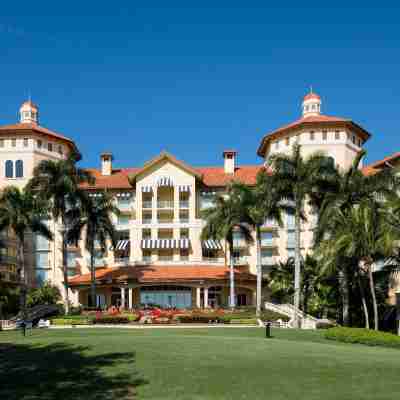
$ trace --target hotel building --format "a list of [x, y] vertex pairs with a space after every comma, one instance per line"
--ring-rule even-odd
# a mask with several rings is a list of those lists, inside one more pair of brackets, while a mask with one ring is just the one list
[[[351, 120], [323, 115], [321, 111], [321, 98], [311, 92], [303, 100], [301, 118], [264, 136], [257, 151], [261, 159], [259, 164], [247, 166], [238, 164], [236, 150], [223, 151], [220, 167], [194, 167], [165, 152], [160, 154], [143, 165], [132, 168], [115, 168], [112, 152], [100, 154], [100, 168], [88, 169], [95, 178], [95, 184], [84, 188], [93, 196], [100, 196], [104, 190], [112, 194], [121, 213], [114, 219], [119, 239], [114, 249], [109, 245], [104, 254], [98, 246], [95, 254], [97, 294], [97, 306], [121, 305], [129, 309], [141, 303], [150, 303], [180, 307], [207, 307], [224, 306], [229, 303], [229, 256], [227, 246], [223, 241], [201, 240], [201, 232], [205, 222], [201, 217], [201, 211], [212, 205], [216, 194], [224, 193], [228, 184], [235, 180], [250, 186], [255, 184], [257, 175], [272, 154], [279, 152], [290, 152], [293, 145], [299, 142], [304, 156], [321, 150], [341, 168], [348, 168], [371, 134]], [[76, 147], [73, 141], [39, 125], [38, 108], [31, 102], [25, 102], [20, 108], [20, 124], [0, 127], [0, 188], [10, 185], [24, 186], [32, 175], [33, 168], [43, 159], [61, 159]], [[60, 228], [55, 221], [48, 221], [55, 237], [52, 243], [39, 236], [28, 237], [29, 245], [26, 256], [30, 283], [34, 285], [49, 280], [63, 289]], [[256, 282], [256, 244], [248, 243], [238, 233], [234, 238], [235, 286], [236, 305], [254, 305]], [[284, 227], [279, 227], [275, 221], [266, 220], [262, 230], [262, 262], [264, 271], [279, 260], [283, 261], [294, 255], [294, 215], [286, 214], [284, 220]], [[77, 245], [68, 247], [67, 261], [69, 269], [71, 298], [74, 304], [89, 305], [89, 255], [81, 240]], [[311, 251], [316, 218], [312, 209], [307, 209], [308, 220], [302, 224], [301, 247], [303, 255]], [[10, 241], [1, 260], [0, 269], [3, 280], [15, 275], [15, 250]], [[364, 173], [372, 173], [400, 160], [400, 154], [363, 168]], [[264, 300], [269, 297], [268, 286], [263, 289]]]

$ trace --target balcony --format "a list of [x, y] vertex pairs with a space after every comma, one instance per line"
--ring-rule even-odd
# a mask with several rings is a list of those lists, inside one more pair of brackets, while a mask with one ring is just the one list
[[142, 259], [142, 263], [144, 263], [148, 264], [152, 262], [152, 257], [150, 256], [143, 256]]
[[158, 224], [172, 224], [174, 222], [173, 218], [158, 218], [157, 221]]
[[249, 264], [249, 260], [248, 257], [244, 256], [240, 256], [242, 257], [234, 257], [233, 259], [234, 265], [238, 265], [236, 266], [243, 265], [247, 265]]
[[225, 259], [224, 258], [212, 257], [203, 257], [202, 260], [203, 263], [210, 264], [223, 264], [225, 263]]
[[180, 200], [179, 204], [179, 208], [182, 209], [189, 209], [189, 200]]
[[129, 257], [119, 257], [121, 258], [116, 258], [114, 259], [114, 263], [118, 266], [129, 266], [130, 264], [130, 262]]
[[279, 227], [279, 226], [276, 220], [271, 219], [267, 219], [264, 221], [264, 225], [263, 223], [262, 228], [267, 229], [278, 229]]
[[274, 257], [262, 257], [261, 260], [261, 265], [264, 266], [272, 266], [276, 264], [277, 262], [276, 258]]
[[143, 218], [142, 220], [142, 224], [152, 224], [152, 218]]
[[174, 208], [174, 204], [173, 200], [159, 200], [157, 203], [157, 208], [160, 209], [167, 209], [169, 210]]
[[5, 265], [16, 265], [17, 263], [17, 258], [14, 256], [0, 255], [0, 264]]
[[278, 244], [277, 243], [276, 239], [272, 238], [267, 238], [269, 239], [261, 239], [261, 247], [264, 248], [270, 248], [277, 247]]
[[173, 261], [173, 256], [171, 255], [172, 256], [166, 255], [159, 255], [158, 257], [158, 261], [167, 262]]
[[146, 200], [142, 202], [142, 208], [145, 209], [151, 209], [152, 207], [152, 201], [150, 200]]
[[[289, 249], [294, 249], [295, 247], [295, 240], [287, 240], [287, 244], [286, 248]], [[304, 248], [304, 243], [301, 239], [300, 244], [300, 248]]]

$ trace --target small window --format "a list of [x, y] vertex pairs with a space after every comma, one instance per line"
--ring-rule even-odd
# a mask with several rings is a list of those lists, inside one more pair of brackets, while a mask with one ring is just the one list
[[339, 131], [335, 131], [335, 140], [339, 140], [340, 138], [340, 132]]
[[23, 176], [23, 161], [21, 160], [17, 160], [16, 163], [16, 178], [22, 178]]
[[290, 139], [288, 136], [285, 141], [286, 142], [286, 146], [289, 146], [290, 144]]
[[312, 131], [310, 133], [310, 140], [314, 140], [315, 138], [315, 133], [316, 132]]
[[14, 175], [13, 170], [13, 161], [9, 160], [7, 160], [5, 164], [5, 174], [6, 178], [13, 178]]
[[322, 136], [323, 136], [323, 140], [326, 141], [327, 139], [327, 131], [323, 131]]
[[353, 134], [352, 139], [352, 143], [355, 144], [356, 140], [355, 136]]
[[61, 156], [63, 153], [63, 148], [60, 144], [58, 147], [58, 152]]
[[42, 147], [42, 141], [41, 140], [37, 140], [37, 146], [40, 150]]
[[0, 148], [4, 148], [4, 139], [0, 139]]
[[48, 143], [48, 151], [52, 152], [53, 150], [53, 144], [52, 143]]
[[16, 139], [11, 139], [11, 143], [12, 147], [16, 147]]
[[362, 141], [360, 138], [358, 141], [358, 146], [361, 147], [362, 147]]
[[29, 139], [28, 138], [24, 138], [23, 141], [23, 145], [24, 147], [28, 147]]
[[280, 148], [279, 147], [279, 141], [276, 141], [275, 146], [276, 149]]

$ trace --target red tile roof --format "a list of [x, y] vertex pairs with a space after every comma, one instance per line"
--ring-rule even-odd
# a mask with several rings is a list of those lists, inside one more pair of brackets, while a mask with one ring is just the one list
[[[234, 174], [226, 174], [223, 167], [208, 167], [192, 168], [201, 175], [203, 184], [210, 187], [217, 187], [224, 186], [233, 181], [238, 181], [245, 184], [252, 185], [256, 184], [256, 179], [258, 172], [264, 167], [261, 165], [259, 166], [241, 166], [236, 168]], [[128, 177], [132, 174], [134, 174], [141, 170], [141, 168], [127, 168], [123, 169], [114, 169], [111, 176], [106, 176], [102, 175], [100, 170], [96, 169], [87, 169], [95, 178], [95, 183], [93, 186], [83, 185], [82, 187], [90, 190], [103, 189], [132, 189], [132, 186], [129, 182]]]
[[[225, 266], [199, 265], [185, 265], [181, 266], [161, 265], [144, 266], [104, 268], [100, 268], [96, 270], [96, 282], [111, 283], [121, 281], [134, 280], [140, 283], [170, 282], [183, 281], [216, 280], [225, 280], [229, 279], [229, 268]], [[90, 273], [86, 274], [78, 275], [70, 278], [68, 283], [72, 286], [87, 285], [91, 282]], [[252, 281], [256, 279], [255, 275], [243, 270], [235, 269], [235, 280], [250, 280]]]
[[304, 101], [311, 99], [316, 99], [320, 100], [320, 96], [314, 93], [310, 93], [306, 95], [305, 94]]
[[70, 146], [77, 150], [74, 141], [60, 134], [50, 130], [42, 126], [32, 123], [16, 123], [18, 124], [6, 125], [0, 126], [0, 135], [5, 134], [29, 134], [34, 133], [49, 137], [51, 138], [60, 140], [66, 142]]
[[388, 164], [392, 164], [394, 161], [399, 160], [400, 162], [400, 152], [397, 152], [381, 160], [377, 161], [362, 168], [361, 172], [362, 171], [364, 175], [368, 176], [373, 175], [377, 173]]
[[270, 141], [284, 136], [292, 130], [297, 129], [308, 127], [309, 128], [315, 126], [321, 125], [325, 127], [329, 126], [336, 127], [347, 127], [355, 131], [366, 141], [371, 135], [370, 133], [354, 122], [348, 119], [338, 117], [334, 117], [325, 115], [320, 115], [314, 116], [305, 116], [268, 134], [263, 138], [261, 143], [257, 151], [257, 154], [262, 157], [265, 155], [266, 146]]

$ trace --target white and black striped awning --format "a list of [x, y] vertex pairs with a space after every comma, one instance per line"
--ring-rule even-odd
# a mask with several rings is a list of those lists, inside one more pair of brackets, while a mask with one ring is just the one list
[[188, 249], [190, 246], [190, 240], [188, 239], [144, 239], [141, 241], [141, 245], [142, 249]]
[[170, 187], [174, 185], [173, 182], [172, 178], [164, 176], [165, 177], [162, 177], [158, 178], [157, 182], [157, 186], [165, 186]]
[[211, 250], [222, 250], [222, 246], [220, 242], [221, 241], [211, 239], [203, 241], [202, 246], [203, 244], [203, 248]]
[[178, 190], [179, 188], [179, 192], [190, 192], [190, 185], [179, 185]]
[[126, 250], [129, 246], [130, 244], [130, 240], [128, 239], [124, 239], [122, 240], [118, 240], [116, 245], [115, 248], [112, 245], [110, 248], [111, 251], [117, 250], [118, 251], [122, 251]]
[[142, 186], [142, 192], [144, 193], [148, 193], [152, 192], [152, 186], [148, 185], [144, 186]]

